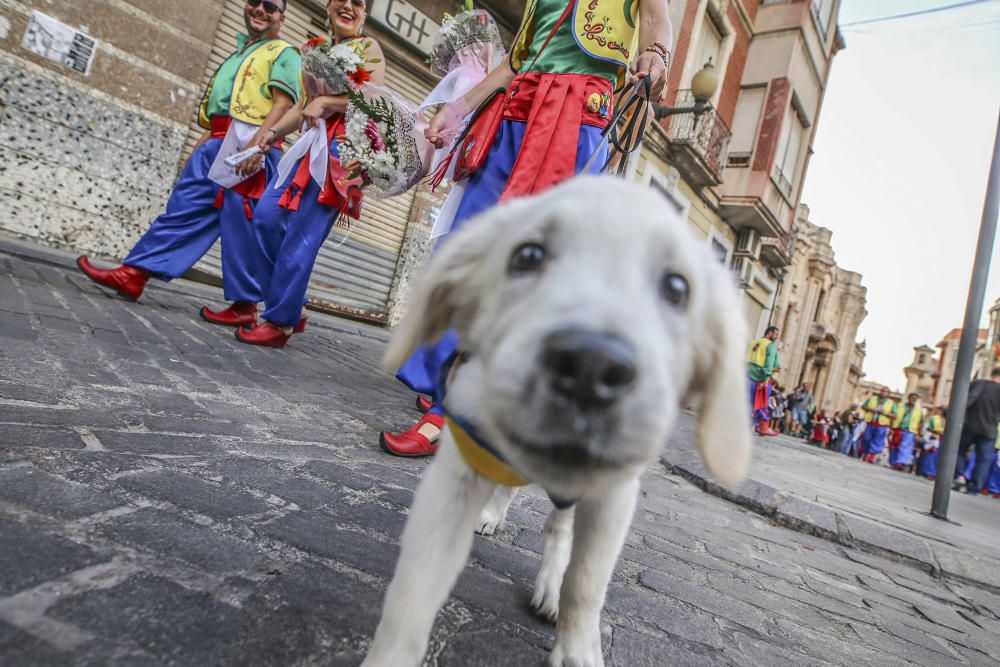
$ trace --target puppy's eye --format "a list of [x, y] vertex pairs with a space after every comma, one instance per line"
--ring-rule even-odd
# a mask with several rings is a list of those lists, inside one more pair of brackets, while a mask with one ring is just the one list
[[543, 264], [546, 256], [546, 250], [542, 245], [535, 243], [526, 243], [515, 248], [510, 258], [508, 269], [510, 273], [520, 273], [531, 272], [539, 270]]
[[689, 295], [689, 286], [687, 281], [683, 276], [673, 273], [668, 273], [662, 279], [660, 288], [661, 294], [667, 301], [675, 305], [680, 306], [686, 305]]

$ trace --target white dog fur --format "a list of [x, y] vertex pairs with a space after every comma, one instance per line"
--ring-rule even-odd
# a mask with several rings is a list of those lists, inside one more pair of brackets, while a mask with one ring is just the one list
[[[468, 418], [515, 469], [555, 497], [579, 500], [573, 508], [553, 511], [545, 522], [543, 557], [532, 600], [535, 610], [558, 623], [549, 665], [602, 666], [600, 616], [606, 589], [635, 510], [640, 476], [666, 442], [682, 401], [694, 398], [700, 407], [696, 445], [707, 468], [719, 481], [733, 486], [745, 476], [751, 451], [744, 354], [746, 335], [734, 281], [703, 240], [696, 239], [673, 205], [652, 189], [605, 176], [577, 178], [540, 196], [516, 200], [494, 208], [467, 223], [433, 258], [385, 355], [385, 366], [396, 369], [419, 344], [433, 341], [453, 326], [468, 357], [451, 376], [445, 403], [450, 412]], [[437, 454], [420, 483], [402, 537], [401, 553], [365, 667], [408, 667], [422, 662], [436, 613], [445, 602], [468, 557], [475, 529], [488, 532], [498, 526], [513, 495], [470, 469], [446, 428]], [[609, 406], [590, 412], [559, 398], [540, 360], [551, 334], [566, 330], [590, 332], [622, 341], [633, 352], [637, 371], [630, 387]], [[513, 255], [523, 251], [536, 261], [540, 246], [545, 258], [531, 271], [511, 264]], [[689, 290], [685, 301], [677, 297], [685, 280]]]

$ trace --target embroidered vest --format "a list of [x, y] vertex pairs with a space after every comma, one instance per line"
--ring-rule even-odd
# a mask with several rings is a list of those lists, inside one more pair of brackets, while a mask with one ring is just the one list
[[[889, 398], [884, 399], [880, 407], [880, 398], [876, 396], [871, 396], [865, 403], [863, 407], [866, 410], [865, 415], [865, 421], [870, 423], [876, 418], [872, 410], [876, 409], [880, 409], [884, 412], [893, 412], [895, 403]], [[881, 414], [878, 418], [878, 425], [883, 426], [888, 426], [891, 422], [891, 418]]]
[[[923, 417], [923, 410], [918, 406], [914, 406], [900, 405], [897, 411], [897, 415], [893, 424], [893, 428], [906, 430], [914, 433], [918, 433]], [[910, 412], [909, 417], [909, 421], [904, 425], [903, 423], [908, 411]]]
[[768, 346], [773, 342], [770, 338], [762, 337], [754, 341], [750, 348], [748, 356], [748, 363], [756, 365], [763, 368], [766, 364]]
[[[236, 75], [230, 100], [230, 117], [254, 125], [260, 126], [271, 110], [273, 101], [267, 86], [271, 79], [271, 68], [273, 63], [286, 48], [295, 48], [288, 42], [278, 37], [261, 41], [257, 46], [247, 51]], [[203, 128], [210, 128], [210, 122], [207, 113], [209, 94], [215, 82], [214, 74], [203, 97], [199, 112], [199, 123]]]
[[940, 437], [944, 430], [943, 420], [940, 415], [932, 415], [927, 422], [927, 428], [931, 433], [933, 437]]
[[[571, 23], [576, 44], [584, 54], [595, 59], [619, 65], [619, 84], [623, 83], [638, 46], [638, 32], [637, 28], [639, 4], [635, 0], [569, 0], [577, 3], [571, 15], [566, 21]], [[547, 38], [535, 31], [535, 16], [539, 0], [529, 0], [515, 41], [511, 51], [511, 63], [516, 72], [521, 70], [533, 40]]]

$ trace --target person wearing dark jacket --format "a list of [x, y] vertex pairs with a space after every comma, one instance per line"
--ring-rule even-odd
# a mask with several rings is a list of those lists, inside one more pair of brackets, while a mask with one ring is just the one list
[[[964, 484], [968, 493], [977, 495], [985, 485], [988, 477], [997, 435], [997, 427], [1000, 422], [1000, 366], [993, 368], [989, 380], [982, 379], [973, 381], [969, 388], [969, 396], [959, 444], [959, 453], [956, 460], [955, 479], [956, 489]], [[976, 463], [969, 480], [962, 475], [969, 449], [974, 447]]]

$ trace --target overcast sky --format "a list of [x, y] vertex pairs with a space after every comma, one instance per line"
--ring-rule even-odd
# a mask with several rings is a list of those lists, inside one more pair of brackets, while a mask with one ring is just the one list
[[[861, 273], [868, 292], [868, 315], [859, 332], [859, 339], [867, 339], [866, 378], [902, 389], [905, 380], [901, 369], [912, 360], [913, 347], [925, 343], [933, 347], [950, 329], [961, 326], [987, 181], [992, 144], [1000, 106], [1000, 0], [919, 17], [843, 29], [847, 46], [835, 58], [801, 201], [810, 206], [812, 222], [832, 229], [832, 241], [839, 266]], [[842, 0], [840, 24], [955, 3], [959, 0]], [[1000, 295], [1000, 258], [995, 250], [986, 299], [986, 310]]]

